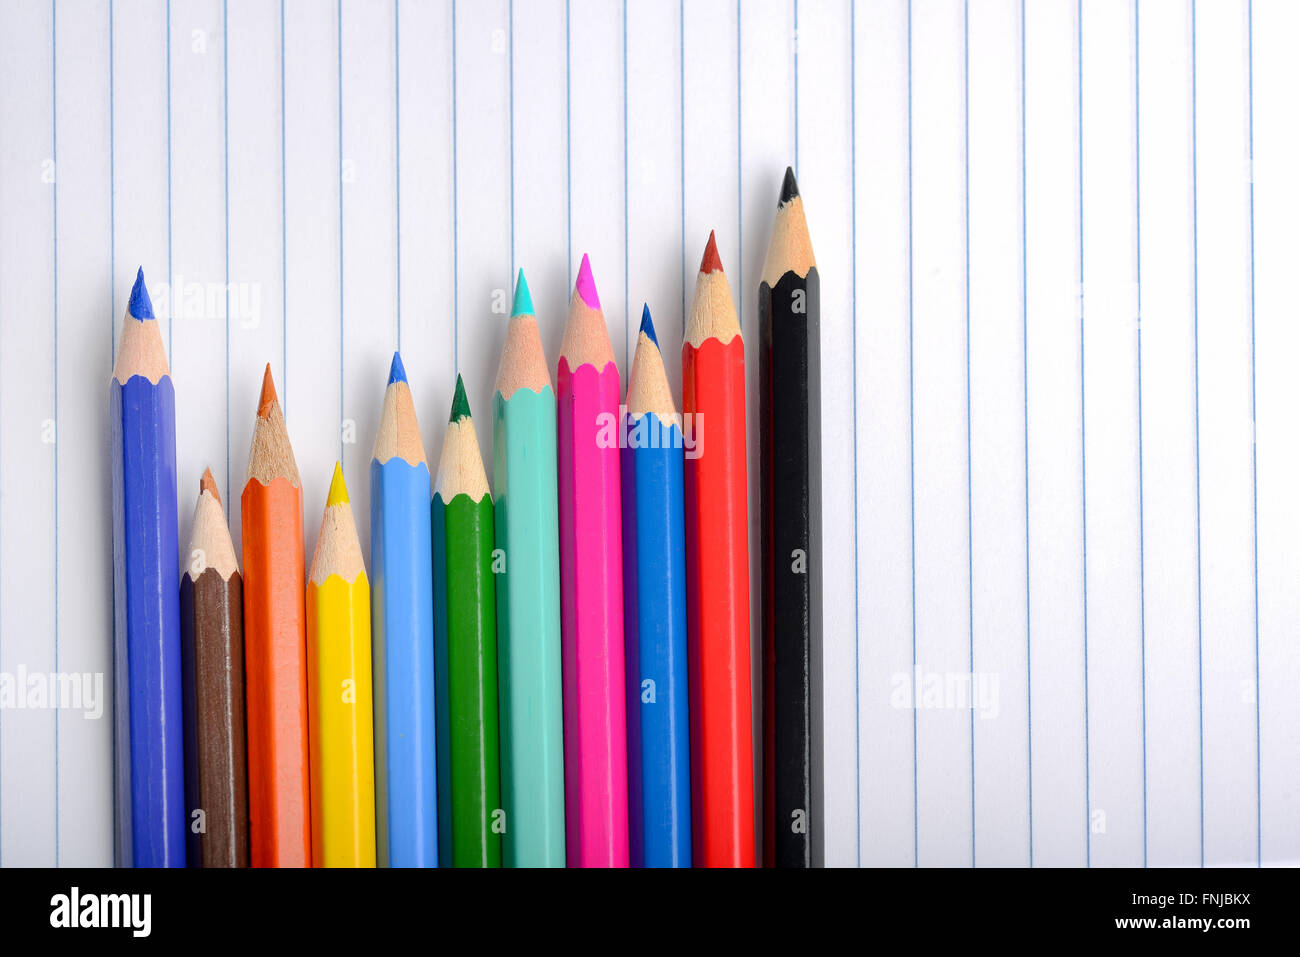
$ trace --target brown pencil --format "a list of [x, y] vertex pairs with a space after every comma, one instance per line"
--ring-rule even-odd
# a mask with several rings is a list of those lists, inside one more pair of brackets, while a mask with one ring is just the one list
[[184, 714], [186, 746], [187, 860], [190, 867], [248, 867], [248, 826], [244, 704], [242, 583], [234, 548], [216, 485], [209, 469], [202, 477], [180, 594]]

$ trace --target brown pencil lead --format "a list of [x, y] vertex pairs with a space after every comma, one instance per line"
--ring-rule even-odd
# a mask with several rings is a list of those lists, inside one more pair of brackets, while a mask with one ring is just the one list
[[208, 492], [212, 495], [219, 505], [223, 503], [220, 496], [217, 485], [212, 475], [210, 468], [206, 468], [200, 482], [200, 496], [204, 491]]

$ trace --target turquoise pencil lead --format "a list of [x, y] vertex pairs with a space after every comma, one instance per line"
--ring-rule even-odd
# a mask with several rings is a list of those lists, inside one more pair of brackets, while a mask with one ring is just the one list
[[526, 315], [534, 315], [534, 308], [529, 288], [523, 271], [521, 267], [518, 272], [511, 313], [512, 317]]

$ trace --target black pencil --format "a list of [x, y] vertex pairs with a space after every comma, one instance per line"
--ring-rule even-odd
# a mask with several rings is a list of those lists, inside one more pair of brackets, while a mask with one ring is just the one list
[[802, 204], [793, 171], [787, 168], [759, 289], [762, 554], [764, 685], [764, 862], [767, 867], [809, 867], [822, 863], [821, 694], [821, 638], [819, 280]]

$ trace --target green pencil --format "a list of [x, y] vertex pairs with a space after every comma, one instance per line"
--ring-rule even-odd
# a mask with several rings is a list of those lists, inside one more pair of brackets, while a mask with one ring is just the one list
[[520, 269], [493, 399], [494, 471], [496, 543], [504, 560], [497, 596], [501, 710], [502, 795], [507, 825], [503, 840], [504, 865], [511, 867], [564, 867], [566, 862], [556, 434], [556, 401], [527, 283]]
[[493, 577], [493, 505], [462, 379], [458, 379], [435, 484], [432, 515], [438, 775], [439, 857], [441, 866], [497, 867], [501, 865], [501, 837], [507, 824], [501, 808], [498, 737], [495, 592]]

